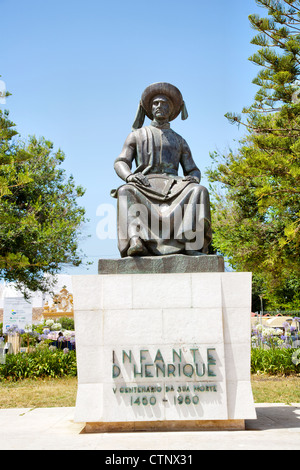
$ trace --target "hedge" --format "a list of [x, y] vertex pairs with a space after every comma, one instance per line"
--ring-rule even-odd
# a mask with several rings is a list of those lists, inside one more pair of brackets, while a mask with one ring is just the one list
[[8, 379], [9, 380], [16, 380], [26, 378], [36, 378], [51, 377], [55, 378], [65, 376], [77, 376], [76, 351], [70, 351], [66, 353], [59, 349], [52, 351], [48, 349], [37, 350], [30, 353], [6, 354], [6, 363], [0, 365], [0, 380]]
[[251, 353], [251, 373], [263, 373], [271, 375], [283, 375], [300, 374], [300, 364], [295, 364], [292, 359], [293, 354], [299, 349], [291, 348], [281, 348], [272, 349], [252, 348]]

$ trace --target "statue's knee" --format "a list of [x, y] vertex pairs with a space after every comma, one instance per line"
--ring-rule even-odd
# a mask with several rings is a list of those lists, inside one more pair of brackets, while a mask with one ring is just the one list
[[208, 195], [208, 191], [207, 188], [201, 185], [199, 185], [199, 187], [202, 193]]
[[196, 193], [200, 194], [205, 197], [209, 195], [207, 188], [199, 184], [195, 184], [191, 189]]
[[130, 190], [130, 186], [126, 184], [122, 186], [118, 189], [118, 197], [124, 197], [128, 196]]

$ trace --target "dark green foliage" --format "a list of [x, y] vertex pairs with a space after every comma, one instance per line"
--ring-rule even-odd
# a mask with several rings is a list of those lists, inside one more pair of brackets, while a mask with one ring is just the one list
[[292, 348], [288, 349], [286, 348], [278, 349], [271, 349], [253, 348], [251, 351], [251, 373], [255, 374], [258, 373], [263, 373], [271, 375], [283, 375], [300, 374], [300, 364], [297, 365], [292, 362], [292, 354], [297, 350]]
[[299, 287], [300, 283], [300, 93], [298, 78], [300, 70], [300, 1], [256, 0], [257, 4], [267, 9], [268, 18], [261, 18], [256, 15], [250, 15], [251, 24], [258, 33], [251, 43], [261, 48], [249, 59], [261, 68], [253, 82], [259, 86], [253, 105], [243, 109], [244, 121], [240, 115], [228, 113], [227, 117], [230, 122], [246, 126], [247, 132], [236, 152], [230, 151], [227, 155], [212, 154], [213, 166], [208, 172], [209, 181], [218, 184], [212, 190], [213, 208], [214, 248], [223, 253], [229, 262], [235, 269], [243, 271], [252, 271], [254, 275], [257, 305], [259, 295], [263, 295], [265, 306], [270, 309], [286, 309], [295, 310], [300, 308]]
[[74, 331], [75, 328], [74, 323], [74, 318], [70, 318], [70, 317], [65, 316], [63, 317], [58, 318], [57, 322], [61, 324], [62, 331], [63, 330], [69, 330]]
[[44, 348], [31, 353], [19, 353], [15, 355], [9, 353], [6, 357], [6, 363], [2, 365], [0, 363], [0, 380], [17, 380], [27, 378], [37, 378], [50, 377], [54, 378], [66, 376], [77, 376], [76, 351], [70, 351], [66, 353], [58, 349], [59, 350], [52, 351], [47, 348]]
[[28, 143], [16, 138], [16, 131], [13, 124], [8, 118], [8, 112], [0, 113], [0, 278], [14, 283], [26, 293], [26, 289], [46, 291], [50, 291], [49, 279], [45, 279], [45, 274], [57, 274], [66, 263], [77, 266], [82, 262], [82, 255], [78, 249], [80, 229], [85, 220], [85, 209], [77, 205], [77, 199], [85, 195], [82, 187], [76, 186], [72, 176], [68, 176], [61, 166], [65, 158], [62, 150], [53, 151], [53, 143], [43, 138], [30, 137]]

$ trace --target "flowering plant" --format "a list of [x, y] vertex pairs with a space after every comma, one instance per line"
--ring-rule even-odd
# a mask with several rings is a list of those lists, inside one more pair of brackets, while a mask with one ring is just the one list
[[267, 327], [261, 324], [257, 324], [252, 327], [251, 338], [252, 347], [257, 348], [259, 347], [267, 349], [272, 348], [294, 348], [300, 346], [300, 332], [299, 330], [300, 318], [296, 317], [292, 320], [298, 322], [297, 326], [293, 326], [288, 322], [284, 322], [281, 328], [275, 327]]
[[25, 330], [18, 328], [16, 324], [7, 329], [7, 334], [14, 336], [19, 334], [21, 341], [21, 346], [30, 347], [47, 347], [51, 346], [51, 350], [58, 347], [63, 347], [69, 350], [66, 346], [70, 344], [70, 348], [73, 349], [75, 344], [75, 332], [63, 329], [61, 322], [49, 319], [25, 328]]

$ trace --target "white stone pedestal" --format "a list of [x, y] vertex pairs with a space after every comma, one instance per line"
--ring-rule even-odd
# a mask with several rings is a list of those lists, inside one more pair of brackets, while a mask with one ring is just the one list
[[240, 429], [244, 428], [244, 420], [256, 418], [250, 380], [250, 341], [251, 273], [215, 273], [116, 274], [73, 276], [73, 287], [78, 373], [78, 388], [75, 417], [75, 422], [86, 422], [86, 432], [131, 430]]

